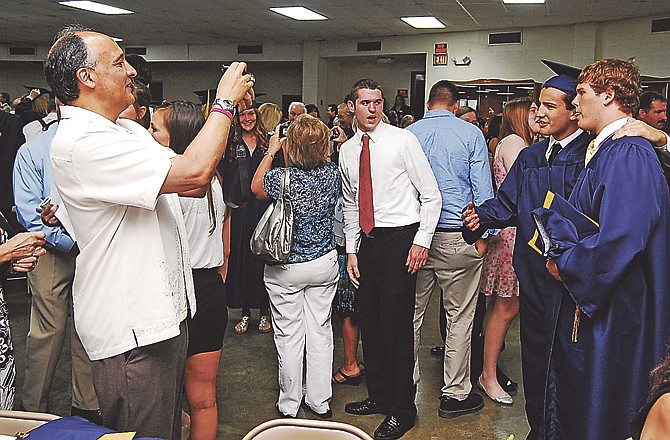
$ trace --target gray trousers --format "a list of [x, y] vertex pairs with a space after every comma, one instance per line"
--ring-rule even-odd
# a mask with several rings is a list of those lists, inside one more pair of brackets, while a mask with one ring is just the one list
[[420, 344], [420, 333], [426, 308], [433, 290], [438, 286], [441, 290], [447, 322], [447, 336], [445, 342], [444, 373], [444, 386], [441, 391], [443, 395], [460, 400], [466, 399], [471, 390], [470, 367], [472, 327], [484, 258], [479, 256], [474, 246], [466, 243], [459, 232], [436, 232], [433, 238], [426, 265], [418, 272], [416, 294], [414, 320], [414, 384], [420, 381], [418, 349]]
[[95, 388], [100, 401], [100, 408], [105, 426], [120, 431], [137, 431], [137, 437], [157, 437], [169, 440], [181, 440], [181, 398], [187, 352], [188, 338], [186, 320], [180, 324], [180, 335], [165, 341], [134, 349], [116, 356], [92, 362], [93, 378]]
[[[49, 394], [56, 367], [63, 348], [68, 315], [71, 310], [72, 289], [77, 251], [76, 247], [68, 253], [59, 251], [49, 250], [40, 258], [35, 270], [28, 274], [29, 289], [32, 294], [30, 324], [26, 346], [26, 370], [21, 399], [23, 408], [28, 411], [41, 412], [47, 411]], [[99, 406], [93, 386], [90, 361], [70, 319], [72, 362], [72, 406], [86, 410], [97, 410]]]

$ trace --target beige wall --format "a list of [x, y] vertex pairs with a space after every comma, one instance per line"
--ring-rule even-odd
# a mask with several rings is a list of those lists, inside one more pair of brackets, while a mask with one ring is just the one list
[[[523, 44], [490, 47], [487, 43], [487, 31], [427, 34], [415, 36], [382, 38], [382, 51], [362, 54], [356, 52], [357, 40], [309, 42], [290, 44], [264, 43], [264, 54], [243, 57], [250, 62], [257, 78], [257, 90], [268, 95], [258, 100], [280, 102], [283, 94], [302, 94], [306, 103], [317, 103], [323, 112], [328, 102], [339, 102], [356, 79], [368, 76], [379, 81], [389, 94], [401, 88], [410, 88], [410, 70], [425, 70], [427, 89], [439, 79], [464, 80], [495, 78], [508, 80], [531, 79], [542, 82], [552, 74], [540, 61], [542, 57], [580, 67], [601, 57], [636, 58], [643, 74], [657, 76], [670, 76], [670, 33], [650, 34], [651, 17], [602, 23], [590, 23], [567, 26], [523, 29]], [[161, 63], [155, 65], [155, 78], [164, 82], [165, 97], [177, 99], [195, 99], [192, 90], [214, 87], [218, 76], [219, 60], [237, 59], [236, 46], [223, 44], [218, 46], [176, 46], [162, 45], [149, 47], [147, 59]], [[24, 62], [43, 60], [47, 49], [41, 46], [36, 57], [10, 57], [5, 45], [0, 44], [0, 90], [7, 90], [14, 96], [22, 92], [22, 84], [29, 82], [45, 86], [40, 65]], [[451, 60], [448, 66], [431, 66], [434, 43], [448, 43], [449, 55], [461, 59], [467, 55], [473, 60], [468, 67], [454, 66]], [[377, 56], [394, 56], [397, 60], [392, 64], [376, 64]], [[425, 55], [425, 62], [418, 61]]]

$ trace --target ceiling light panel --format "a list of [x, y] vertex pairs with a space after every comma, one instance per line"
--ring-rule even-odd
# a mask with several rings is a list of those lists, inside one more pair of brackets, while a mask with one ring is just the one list
[[75, 0], [68, 1], [60, 1], [59, 4], [66, 6], [75, 8], [107, 15], [133, 14], [133, 11], [123, 9], [107, 5], [93, 1]]
[[502, 0], [504, 4], [544, 4], [546, 0]]
[[306, 21], [327, 20], [327, 17], [317, 13], [304, 7], [300, 6], [301, 7], [274, 7], [270, 8], [271, 11], [299, 21]]
[[413, 27], [419, 29], [432, 29], [445, 28], [446, 26], [434, 16], [419, 16], [417, 17], [401, 17], [401, 20]]

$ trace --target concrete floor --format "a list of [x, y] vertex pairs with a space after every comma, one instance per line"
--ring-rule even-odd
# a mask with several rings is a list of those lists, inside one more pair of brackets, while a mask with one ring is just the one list
[[[259, 316], [253, 315], [249, 333], [239, 336], [231, 330], [242, 314], [239, 310], [231, 310], [229, 324], [224, 343], [218, 379], [219, 439], [240, 439], [256, 425], [277, 417], [274, 406], [278, 392], [276, 352], [271, 334], [260, 334], [255, 330]], [[420, 353], [422, 379], [417, 392], [418, 419], [414, 429], [404, 436], [405, 440], [432, 439], [507, 439], [512, 433], [517, 440], [525, 438], [529, 428], [525, 419], [523, 389], [516, 394], [514, 406], [506, 407], [496, 404], [484, 396], [485, 406], [479, 412], [448, 420], [440, 418], [437, 413], [442, 382], [442, 361], [430, 355], [430, 348], [441, 343], [437, 323], [438, 295], [433, 295], [425, 320]], [[25, 363], [25, 342], [29, 321], [30, 301], [25, 288], [25, 280], [9, 281], [5, 286], [5, 296], [9, 309], [17, 369], [17, 396], [19, 396], [24, 377]], [[355, 425], [372, 435], [376, 427], [383, 419], [382, 414], [358, 417], [344, 413], [344, 403], [363, 399], [368, 395], [363, 382], [360, 386], [334, 386], [331, 406], [334, 416], [332, 420]], [[59, 415], [70, 415], [70, 359], [62, 355], [50, 397], [50, 412]], [[521, 376], [518, 320], [514, 320], [507, 337], [506, 351], [500, 357], [500, 365], [512, 378], [520, 382]], [[338, 367], [342, 360], [341, 322], [334, 316], [335, 345], [334, 368]], [[301, 409], [297, 417], [314, 418], [313, 414], [305, 415]]]

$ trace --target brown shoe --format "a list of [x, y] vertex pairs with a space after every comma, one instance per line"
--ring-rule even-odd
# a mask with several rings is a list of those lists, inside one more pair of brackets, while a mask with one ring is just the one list
[[270, 320], [268, 316], [260, 316], [259, 325], [258, 324], [258, 329], [260, 333], [266, 333], [271, 332], [272, 328]]
[[236, 324], [234, 328], [234, 332], [237, 334], [243, 334], [247, 332], [249, 324], [250, 317], [246, 316], [243, 316], [241, 320]]

